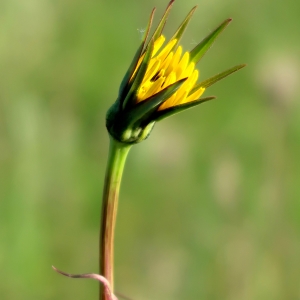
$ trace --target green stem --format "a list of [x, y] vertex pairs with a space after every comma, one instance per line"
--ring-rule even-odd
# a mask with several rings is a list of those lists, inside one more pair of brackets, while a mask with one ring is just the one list
[[[113, 270], [114, 248], [114, 236], [116, 220], [118, 201], [120, 185], [123, 171], [126, 159], [131, 146], [124, 144], [118, 142], [112, 138], [110, 138], [110, 142], [109, 153], [106, 171], [103, 193], [102, 210], [101, 214], [100, 245], [99, 254], [100, 274], [106, 278], [109, 282], [113, 292]], [[108, 296], [105, 293], [103, 288], [101, 286], [99, 300], [109, 300]]]

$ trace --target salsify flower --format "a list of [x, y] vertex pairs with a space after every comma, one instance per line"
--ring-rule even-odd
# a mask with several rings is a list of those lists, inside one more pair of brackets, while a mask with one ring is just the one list
[[99, 274], [87, 274], [73, 275], [56, 270], [63, 275], [73, 278], [91, 278], [99, 280], [101, 284], [99, 295], [99, 300], [117, 300], [114, 291], [114, 236], [121, 179], [127, 156], [132, 145], [142, 141], [149, 135], [155, 123], [169, 116], [215, 98], [213, 96], [202, 98], [201, 97], [208, 87], [246, 65], [239, 65], [203, 81], [199, 81], [199, 71], [196, 66], [199, 61], [211, 46], [217, 37], [232, 20], [228, 18], [190, 51], [184, 52], [179, 42], [196, 8], [193, 8], [168, 42], [162, 32], [174, 0], [171, 0], [165, 12], [156, 29], [149, 39], [149, 34], [154, 14], [153, 10], [143, 39], [121, 84], [118, 97], [107, 113], [106, 124], [110, 137], [110, 144], [103, 190], [99, 252]]
[[107, 114], [107, 128], [111, 136], [117, 141], [122, 143], [133, 144], [142, 141], [148, 136], [156, 122], [174, 114], [215, 98], [212, 96], [204, 98], [200, 98], [206, 89], [211, 85], [245, 66], [246, 65], [239, 65], [201, 82], [198, 82], [199, 76], [199, 70], [195, 67], [199, 61], [211, 46], [217, 37], [232, 20], [228, 18], [206, 37], [192, 50], [184, 52], [182, 46], [178, 44], [196, 8], [195, 6], [187, 16], [177, 30], [171, 39], [166, 44], [166, 39], [162, 32], [174, 0], [171, 0], [152, 37], [148, 39], [155, 9], [153, 10], [142, 42], [121, 84], [117, 101], [112, 105]]
[[[185, 52], [182, 56], [182, 46], [177, 47], [177, 49], [173, 50], [177, 42], [176, 38], [171, 39], [167, 45], [159, 52], [165, 40], [165, 38], [162, 34], [158, 39], [155, 40], [152, 55], [143, 80], [137, 94], [137, 102], [145, 100], [153, 95], [154, 95], [178, 81], [184, 79], [185, 81], [174, 94], [158, 107], [158, 111], [181, 104], [190, 102], [199, 98], [204, 92], [205, 88], [200, 86], [192, 93], [191, 92], [195, 85], [199, 76], [199, 71], [195, 67], [195, 62], [190, 61], [190, 52]], [[136, 70], [137, 70], [141, 63], [143, 58], [143, 55], [139, 61]]]

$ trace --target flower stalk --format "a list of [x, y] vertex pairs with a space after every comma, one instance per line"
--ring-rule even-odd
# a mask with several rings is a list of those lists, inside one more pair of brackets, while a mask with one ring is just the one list
[[[111, 290], [113, 293], [113, 288], [114, 276], [113, 272], [114, 256], [114, 236], [116, 220], [118, 201], [121, 180], [127, 156], [131, 146], [127, 144], [121, 143], [110, 137], [110, 142], [107, 166], [103, 191], [103, 195], [101, 217], [100, 241], [99, 250], [99, 262], [100, 274], [105, 277], [110, 284]], [[100, 291], [99, 300], [110, 300], [109, 296], [101, 284], [100, 287]]]

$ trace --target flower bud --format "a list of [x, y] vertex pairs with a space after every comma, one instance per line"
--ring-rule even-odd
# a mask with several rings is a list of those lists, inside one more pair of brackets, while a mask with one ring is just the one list
[[205, 38], [193, 49], [189, 52], [183, 52], [179, 42], [196, 8], [195, 6], [187, 16], [168, 43], [164, 46], [165, 38], [162, 34], [162, 32], [174, 0], [171, 0], [162, 18], [152, 36], [146, 44], [154, 15], [153, 9], [142, 43], [138, 49], [130, 66], [121, 84], [118, 97], [116, 101], [107, 112], [106, 125], [109, 133], [113, 138], [122, 143], [132, 144], [140, 142], [148, 137], [156, 122], [174, 114], [215, 98], [213, 96], [204, 98], [200, 98], [206, 89], [211, 85], [245, 66], [246, 65], [239, 65], [199, 83], [197, 83], [199, 76], [199, 70], [196, 69], [196, 65], [212, 45], [217, 37], [231, 21], [231, 19], [227, 19]]

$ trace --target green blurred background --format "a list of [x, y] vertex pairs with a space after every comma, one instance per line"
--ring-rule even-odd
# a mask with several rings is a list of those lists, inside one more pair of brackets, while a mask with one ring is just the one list
[[[299, 50], [299, 20], [300, 2], [293, 0], [278, 1], [266, 0], [241, 1], [233, 0], [176, 0], [165, 31], [169, 38], [190, 9], [198, 3], [198, 8], [183, 40], [184, 47], [187, 51], [226, 18], [232, 17], [233, 21], [199, 65], [203, 79], [234, 65], [247, 62], [248, 67], [210, 88], [204, 95], [217, 95], [218, 99], [159, 123], [148, 140], [132, 149], [126, 167], [122, 186], [116, 237], [116, 290], [135, 300], [219, 299], [226, 300], [300, 300], [300, 159]], [[105, 113], [116, 97], [120, 82], [138, 45], [152, 7], [157, 6], [156, 24], [168, 1], [40, 0], [1, 0], [0, 5], [0, 288], [0, 300], [40, 300], [97, 299], [99, 285], [93, 280], [76, 281], [57, 275], [51, 268], [51, 264], [70, 273], [97, 272], [97, 260], [99, 213], [108, 145], [108, 139], [105, 127]]]

